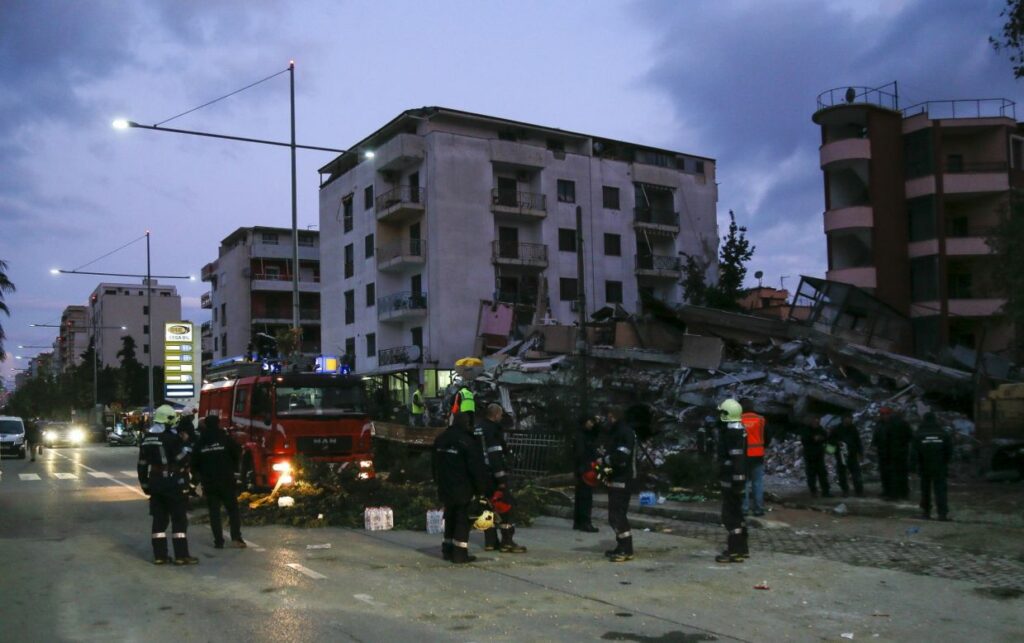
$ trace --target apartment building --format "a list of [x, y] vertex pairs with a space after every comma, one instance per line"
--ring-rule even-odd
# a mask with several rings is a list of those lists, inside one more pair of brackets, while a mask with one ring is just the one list
[[80, 364], [82, 360], [81, 354], [87, 350], [91, 332], [89, 328], [88, 307], [81, 305], [71, 305], [66, 307], [62, 313], [59, 332], [54, 344], [54, 363], [55, 369], [61, 372], [65, 372]]
[[1006, 212], [1014, 191], [1024, 186], [1024, 134], [1015, 119], [1015, 104], [1007, 99], [932, 101], [901, 108], [895, 83], [881, 88], [841, 88], [820, 94], [813, 120], [821, 129], [820, 165], [824, 176], [825, 199], [824, 228], [828, 250], [828, 279], [866, 288], [884, 302], [911, 318], [912, 342], [905, 348], [920, 356], [931, 356], [945, 347], [959, 345], [978, 350], [1001, 352], [1010, 346], [1014, 329], [1001, 312], [1007, 297], [998, 280], [999, 270], [987, 241], [988, 233]]
[[[119, 365], [120, 359], [117, 354], [122, 348], [122, 336], [131, 335], [136, 342], [137, 360], [146, 365], [152, 350], [154, 366], [163, 366], [163, 331], [165, 322], [181, 320], [181, 299], [174, 286], [160, 286], [156, 280], [151, 281], [152, 316], [150, 316], [146, 284], [144, 279], [140, 284], [110, 283], [100, 283], [91, 294], [89, 300], [89, 314], [91, 321], [86, 329], [90, 334], [94, 333], [96, 349], [102, 365]], [[151, 338], [150, 318], [153, 326], [152, 333], [156, 338]]]
[[[407, 110], [321, 168], [320, 224], [323, 264], [323, 351], [350, 356], [358, 374], [408, 373], [425, 381], [429, 395], [456, 359], [481, 351], [481, 319], [489, 312], [513, 311], [516, 325], [529, 324], [538, 308], [546, 319], [570, 325], [578, 319], [581, 284], [585, 289], [585, 314], [611, 304], [636, 312], [645, 292], [670, 302], [681, 302], [681, 254], [703, 257], [713, 279], [717, 244], [715, 163], [712, 159], [542, 126], [438, 107]], [[576, 209], [581, 210], [584, 268], [577, 272]]]
[[[221, 241], [217, 259], [203, 266], [201, 276], [203, 281], [210, 283], [210, 290], [201, 296], [201, 307], [211, 311], [211, 321], [202, 327], [205, 354], [208, 346], [212, 360], [243, 355], [256, 350], [269, 355], [275, 353], [274, 338], [277, 332], [292, 327], [293, 255], [291, 228], [253, 226], [239, 228]], [[301, 230], [298, 235], [299, 265], [300, 321], [303, 332], [302, 353], [316, 355], [320, 349], [320, 278], [319, 235], [317, 231]], [[207, 346], [207, 335], [213, 341]]]

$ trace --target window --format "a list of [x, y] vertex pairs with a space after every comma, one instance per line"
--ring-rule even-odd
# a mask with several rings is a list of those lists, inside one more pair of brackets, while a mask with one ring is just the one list
[[610, 233], [604, 233], [604, 254], [607, 256], [621, 256], [621, 235]]
[[605, 281], [605, 295], [606, 303], [614, 303], [621, 304], [623, 301], [623, 285], [621, 281], [609, 281]]
[[364, 190], [364, 210], [369, 210], [373, 209], [374, 205], [374, 189], [373, 185], [368, 185]]
[[344, 278], [352, 278], [354, 274], [354, 244], [347, 244], [344, 249]]
[[955, 216], [947, 220], [947, 237], [952, 237], [956, 238], [969, 236], [970, 230], [967, 216]]
[[574, 301], [578, 299], [578, 295], [577, 278], [560, 278], [559, 291], [561, 301]]
[[298, 245], [301, 247], [313, 247], [315, 244], [315, 238], [311, 236], [300, 235], [298, 239]]
[[375, 304], [375, 284], [376, 283], [372, 282], [365, 285], [365, 302], [366, 307], [373, 307]]
[[498, 136], [499, 140], [508, 141], [517, 141], [518, 139], [517, 133], [514, 130], [507, 129], [498, 131]]
[[937, 234], [934, 195], [907, 200], [907, 209], [909, 228], [909, 241], [914, 242], [935, 239]]
[[222, 357], [226, 356], [227, 350], [227, 340], [226, 333], [221, 334], [220, 349], [221, 355]]
[[149, 325], [143, 325], [143, 334], [145, 335], [149, 335], [150, 330], [148, 329], [150, 328]]
[[620, 209], [620, 191], [618, 187], [603, 186], [603, 207], [607, 209], [618, 210]]
[[220, 307], [220, 311], [221, 323], [222, 327], [227, 325], [226, 304], [222, 303]]
[[104, 293], [108, 295], [116, 295], [117, 293], [116, 289], [105, 289]]
[[376, 357], [376, 337], [375, 333], [368, 333], [366, 336], [366, 357]]
[[375, 238], [373, 233], [366, 235], [364, 242], [364, 255], [366, 259], [368, 259], [374, 256], [375, 246]]
[[264, 277], [268, 279], [275, 280], [279, 279], [281, 274], [280, 266], [269, 265], [264, 267]]
[[219, 337], [215, 336], [214, 335], [213, 341], [214, 339], [214, 351], [216, 352], [219, 348]]
[[422, 349], [423, 345], [423, 331], [422, 327], [414, 327], [410, 329], [411, 345], [416, 346]]
[[948, 290], [947, 295], [949, 299], [970, 299], [972, 296], [972, 275], [968, 272], [951, 272], [948, 276]]
[[937, 259], [934, 255], [926, 257], [914, 258], [910, 260], [911, 278], [911, 301], [916, 302], [932, 301], [938, 299], [938, 270]]
[[276, 233], [263, 232], [265, 233], [261, 233], [261, 243], [268, 245], [278, 245], [279, 241], [278, 236]]
[[150, 345], [148, 343], [143, 345], [143, 352], [144, 354], [148, 354], [150, 349]]
[[1011, 163], [1013, 168], [1019, 170], [1024, 170], [1024, 138], [1013, 136], [1011, 139]]
[[952, 173], [960, 173], [964, 171], [964, 160], [962, 154], [947, 154], [946, 171]]
[[234, 409], [234, 413], [239, 414], [245, 414], [246, 410], [249, 389], [240, 387], [236, 389]]
[[148, 315], [149, 313], [149, 306], [145, 305], [143, 307], [143, 315]]
[[351, 369], [355, 369], [356, 356], [355, 351], [355, 337], [345, 339], [345, 352], [346, 360]]
[[577, 252], [576, 235], [576, 230], [569, 228], [560, 228], [558, 240], [559, 251], [566, 252]]
[[931, 127], [908, 134], [904, 138], [904, 153], [905, 173], [908, 179], [932, 174], [934, 164]]
[[342, 202], [343, 214], [343, 227], [345, 233], [352, 231], [353, 227], [353, 195], [349, 194], [343, 198]]
[[559, 179], [557, 182], [558, 202], [573, 203], [576, 203], [575, 190], [575, 183], [572, 181]]
[[547, 149], [554, 152], [563, 153], [565, 152], [565, 147], [564, 142], [556, 139], [546, 139], [546, 145]]
[[215, 306], [212, 310], [212, 321], [217, 322], [218, 320], [218, 310]]
[[701, 175], [705, 174], [705, 162], [702, 160], [697, 160], [695, 164], [695, 173]]
[[349, 290], [344, 292], [345, 312], [345, 319], [344, 323], [347, 325], [355, 323], [354, 290]]

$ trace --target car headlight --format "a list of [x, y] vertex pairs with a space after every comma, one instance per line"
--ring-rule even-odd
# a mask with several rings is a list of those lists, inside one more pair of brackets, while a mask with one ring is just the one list
[[371, 460], [363, 460], [359, 462], [359, 465], [361, 469], [368, 469], [373, 467], [373, 461]]
[[289, 462], [279, 462], [273, 464], [271, 468], [274, 471], [285, 473], [291, 473], [291, 466]]
[[80, 443], [85, 441], [85, 433], [81, 428], [76, 428], [70, 430], [68, 434], [68, 438], [70, 442], [75, 443]]
[[43, 432], [43, 438], [48, 441], [52, 441], [56, 439], [56, 434], [53, 430], [48, 430]]

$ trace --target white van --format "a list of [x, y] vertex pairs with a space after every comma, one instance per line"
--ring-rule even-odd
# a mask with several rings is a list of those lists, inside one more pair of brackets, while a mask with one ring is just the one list
[[11, 416], [0, 416], [0, 456], [7, 455], [15, 455], [21, 459], [25, 459], [27, 452], [25, 428], [22, 418]]

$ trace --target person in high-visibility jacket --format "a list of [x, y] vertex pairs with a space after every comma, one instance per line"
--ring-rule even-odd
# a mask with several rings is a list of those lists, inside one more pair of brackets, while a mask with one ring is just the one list
[[462, 413], [466, 415], [471, 426], [475, 426], [475, 400], [473, 391], [469, 388], [468, 383], [463, 382], [459, 387], [455, 396], [451, 410], [452, 418], [457, 413]]
[[[754, 516], [763, 516], [765, 512], [764, 497], [764, 460], [767, 437], [765, 418], [752, 410], [753, 404], [751, 400], [745, 398], [738, 401], [744, 410], [741, 420], [746, 430], [747, 438], [746, 468], [747, 484], [745, 489], [742, 510], [743, 514], [747, 515], [752, 512]], [[751, 495], [753, 495], [753, 502], [751, 507]]]
[[411, 425], [421, 427], [426, 426], [425, 419], [425, 406], [420, 385], [414, 382], [410, 405]]

